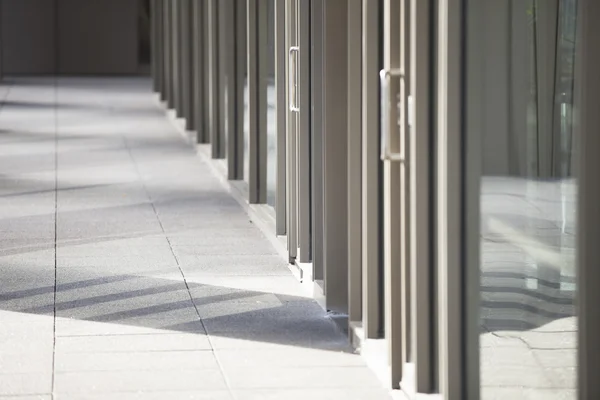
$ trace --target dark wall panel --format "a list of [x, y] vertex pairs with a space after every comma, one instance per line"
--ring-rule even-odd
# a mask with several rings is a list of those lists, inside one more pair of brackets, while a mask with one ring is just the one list
[[65, 74], [131, 74], [136, 72], [138, 68], [138, 0], [59, 0], [59, 7], [59, 72]]
[[2, 69], [5, 74], [130, 74], [138, 72], [138, 35], [138, 0], [0, 0], [2, 9], [1, 21], [2, 47]]
[[2, 36], [3, 74], [53, 74], [56, 66], [55, 14], [54, 1], [50, 0], [2, 0], [2, 14], [1, 18]]

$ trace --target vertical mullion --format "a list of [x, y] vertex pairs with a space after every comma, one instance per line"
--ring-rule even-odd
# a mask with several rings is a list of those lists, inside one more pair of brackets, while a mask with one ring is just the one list
[[324, 232], [324, 190], [323, 181], [324, 177], [323, 168], [323, 41], [323, 18], [324, 0], [311, 0], [310, 25], [311, 33], [310, 74], [311, 102], [310, 107], [311, 113], [310, 118], [311, 122], [310, 143], [312, 157], [311, 162], [311, 238], [311, 258], [313, 266], [312, 274], [313, 280], [323, 280], [324, 274], [324, 250], [323, 246]]
[[[2, 31], [2, 27], [0, 24], [0, 81], [2, 81], [3, 77], [3, 48], [4, 48]], [[2, 21], [3, 9], [3, 1], [0, 1], [0, 21]]]
[[267, 101], [268, 57], [268, 5], [267, 0], [258, 0], [256, 17], [257, 23], [256, 43], [257, 63], [257, 106], [256, 110], [258, 114], [257, 119], [257, 197], [257, 202], [263, 204], [267, 202], [267, 140], [267, 112], [268, 106]]
[[[404, 220], [401, 214], [401, 162], [394, 160], [384, 160], [384, 239], [384, 308], [385, 312], [384, 325], [384, 336], [387, 342], [388, 360], [390, 368], [390, 385], [394, 388], [398, 388], [402, 377], [403, 356], [402, 347], [402, 319], [401, 308], [402, 304], [401, 291], [401, 232], [400, 225]], [[400, 27], [400, 4], [398, 0], [385, 0], [384, 17], [384, 69], [389, 70], [401, 68], [400, 47], [401, 34]], [[397, 105], [400, 92], [400, 78], [394, 77], [391, 81], [389, 91], [389, 97], [382, 99], [381, 107], [389, 107], [390, 118], [388, 126], [381, 126], [381, 130], [387, 130], [390, 140], [390, 150], [394, 153], [398, 153], [401, 146], [400, 141], [400, 131], [398, 109]]]
[[287, 146], [286, 135], [286, 117], [287, 113], [286, 100], [286, 88], [287, 84], [286, 65], [287, 60], [285, 6], [284, 0], [274, 0], [275, 8], [274, 16], [275, 20], [275, 76], [276, 98], [277, 140], [277, 183], [276, 214], [276, 235], [282, 235], [286, 234], [286, 217], [287, 213], [286, 190], [286, 150]]
[[163, 0], [164, 24], [163, 35], [164, 33], [164, 42], [163, 40], [165, 51], [164, 61], [165, 81], [165, 99], [167, 103], [167, 107], [170, 109], [174, 107], [173, 100], [173, 77], [172, 72], [173, 68], [172, 57], [173, 50], [172, 41], [172, 21], [171, 4], [172, 0]]
[[156, 65], [158, 76], [158, 90], [160, 95], [160, 99], [164, 101], [165, 89], [164, 62], [164, 9], [162, 5], [163, 0], [155, 0], [155, 8], [154, 8], [156, 15], [156, 36], [157, 44], [155, 58], [156, 56]]
[[153, 85], [153, 91], [158, 93], [159, 89], [159, 72], [157, 66], [158, 62], [157, 51], [158, 42], [157, 15], [157, 4], [158, 0], [150, 0], [150, 29], [151, 51], [151, 69]]
[[258, 123], [260, 111], [258, 101], [259, 82], [258, 79], [259, 70], [258, 65], [258, 52], [257, 33], [258, 29], [257, 18], [258, 0], [248, 0], [247, 7], [247, 48], [248, 52], [247, 56], [248, 68], [248, 109], [249, 131], [249, 175], [248, 179], [249, 191], [249, 203], [255, 204], [260, 202], [259, 189], [259, 173], [258, 169], [259, 141]]
[[208, 76], [208, 96], [207, 101], [209, 108], [209, 131], [211, 146], [211, 154], [213, 158], [220, 158], [219, 117], [220, 113], [219, 106], [219, 78], [218, 67], [219, 69], [218, 56], [219, 53], [218, 48], [218, 0], [206, 0], [208, 3], [207, 12], [208, 36], [207, 40], [208, 62], [209, 67]]
[[412, 345], [411, 334], [412, 330], [411, 304], [410, 237], [410, 222], [411, 218], [410, 205], [410, 128], [408, 124], [408, 99], [410, 95], [410, 81], [411, 77], [410, 64], [411, 55], [410, 36], [411, 17], [410, 10], [410, 0], [400, 0], [400, 65], [405, 77], [400, 81], [401, 117], [401, 134], [400, 153], [405, 160], [400, 166], [401, 170], [400, 181], [400, 211], [401, 215], [400, 234], [401, 292], [401, 306], [400, 313], [402, 317], [402, 344], [403, 364], [410, 363], [412, 356]]
[[194, 106], [193, 110], [195, 123], [196, 139], [198, 143], [206, 143], [206, 126], [205, 120], [206, 116], [204, 112], [205, 106], [205, 60], [204, 56], [205, 52], [204, 46], [205, 40], [203, 15], [205, 11], [204, 6], [205, 0], [192, 0], [192, 5], [193, 25], [192, 29], [193, 41], [193, 65], [194, 73], [193, 90]]
[[224, 124], [223, 135], [227, 136], [226, 147], [227, 169], [228, 179], [233, 180], [239, 178], [237, 175], [237, 128], [236, 102], [237, 88], [237, 78], [236, 74], [237, 68], [236, 47], [236, 35], [238, 27], [236, 23], [237, 7], [237, 0], [221, 0], [221, 8], [222, 36], [221, 40], [222, 64], [220, 69], [222, 74], [223, 82], [223, 94], [227, 101], [222, 103]]
[[211, 128], [212, 109], [211, 100], [211, 63], [211, 55], [210, 34], [211, 26], [209, 9], [210, 11], [210, 0], [200, 0], [202, 4], [202, 25], [203, 42], [202, 40], [203, 68], [203, 90], [202, 99], [204, 120], [202, 126], [204, 127], [204, 131], [202, 135], [202, 143], [211, 143], [212, 139]]
[[311, 262], [311, 215], [310, 154], [310, 123], [311, 119], [310, 88], [310, 55], [311, 51], [310, 38], [310, 1], [298, 1], [298, 37], [297, 41], [299, 49], [298, 58], [298, 103], [300, 110], [297, 114], [298, 120], [297, 142], [298, 194], [298, 230], [299, 262], [306, 263]]
[[285, 0], [286, 54], [286, 142], [286, 181], [287, 215], [286, 223], [287, 227], [288, 251], [289, 258], [291, 263], [295, 263], [298, 245], [297, 238], [297, 223], [296, 178], [296, 114], [290, 110], [290, 101], [291, 89], [289, 83], [294, 77], [290, 75], [293, 73], [289, 53], [290, 48], [296, 45], [296, 15], [295, 8], [297, 0]]
[[371, 0], [363, 0], [362, 9], [363, 42], [362, 91], [362, 238], [362, 243], [363, 325], [366, 338], [377, 338], [381, 337], [380, 248], [379, 215], [380, 194], [379, 175], [380, 152], [379, 145], [379, 71], [378, 67], [379, 53], [379, 18], [380, 4]]
[[191, 25], [191, 0], [180, 0], [180, 6], [181, 18], [180, 22], [181, 28], [181, 39], [182, 83], [182, 114], [186, 121], [185, 122], [186, 129], [190, 130], [194, 128], [193, 102], [192, 95], [193, 74], [192, 69], [192, 44]]
[[348, 279], [347, 258], [348, 254], [347, 225], [348, 218], [347, 209], [347, 111], [348, 82], [347, 77], [348, 48], [347, 33], [347, 17], [339, 18], [348, 14], [347, 1], [324, 1], [324, 39], [323, 105], [324, 113], [323, 142], [324, 204], [324, 287], [327, 309], [342, 314], [348, 314]]
[[361, 171], [362, 157], [361, 129], [362, 65], [362, 0], [349, 0], [348, 5], [348, 259], [349, 281], [349, 321], [362, 321], [362, 254], [361, 231], [362, 199], [361, 195], [362, 187]]
[[228, 89], [229, 84], [228, 79], [229, 78], [228, 69], [231, 65], [229, 56], [231, 52], [230, 46], [228, 42], [230, 38], [231, 18], [229, 13], [232, 0], [218, 0], [218, 15], [217, 19], [218, 23], [217, 29], [218, 33], [217, 46], [217, 63], [218, 67], [216, 73], [218, 76], [218, 83], [217, 100], [219, 104], [219, 118], [217, 124], [218, 129], [217, 134], [219, 138], [218, 154], [217, 158], [222, 159], [226, 159], [228, 155], [227, 137], [231, 115], [225, 105], [225, 101], [230, 102], [230, 92]]
[[235, 100], [236, 104], [235, 111], [236, 116], [234, 137], [235, 143], [235, 179], [243, 180], [244, 170], [244, 115], [245, 101], [244, 96], [246, 71], [247, 67], [247, 0], [236, 0], [236, 24], [235, 57], [236, 57]]
[[600, 3], [595, 0], [581, 0], [578, 9], [578, 22], [576, 68], [576, 98], [580, 110], [579, 183], [579, 190], [577, 204], [577, 245], [578, 333], [578, 392], [577, 399], [583, 400], [600, 398], [600, 381], [597, 376], [600, 365], [600, 344], [598, 340], [600, 333], [600, 290], [600, 270], [597, 265], [600, 258], [600, 248], [597, 243], [600, 236], [600, 214], [598, 206], [600, 199], [600, 182], [597, 172], [600, 166], [598, 154], [600, 150], [600, 115], [598, 111], [600, 84], [597, 73], [600, 63], [600, 51], [597, 40], [600, 29], [597, 22], [600, 15]]
[[184, 9], [186, 0], [176, 0], [178, 13], [177, 27], [178, 47], [179, 78], [178, 82], [179, 90], [179, 104], [178, 117], [185, 119], [187, 118], [186, 111], [186, 92], [187, 88], [186, 63], [186, 45], [185, 24], [185, 13]]
[[415, 370], [415, 390], [419, 393], [429, 393], [433, 388], [432, 363], [432, 335], [431, 328], [432, 294], [430, 287], [432, 278], [431, 259], [430, 205], [431, 200], [430, 179], [430, 127], [431, 123], [430, 102], [430, 49], [431, 45], [430, 22], [430, 1], [412, 0], [411, 7], [411, 92], [413, 105], [409, 111], [412, 115], [412, 121], [410, 143], [410, 179], [411, 213], [410, 231], [411, 243], [412, 301], [413, 335]]
[[197, 128], [197, 122], [195, 110], [197, 108], [194, 90], [196, 71], [194, 61], [194, 48], [196, 47], [196, 43], [199, 38], [194, 35], [194, 26], [196, 22], [194, 15], [194, 11], [196, 0], [186, 0], [186, 13], [187, 11], [186, 19], [187, 27], [186, 31], [187, 39], [186, 37], [187, 43], [186, 49], [187, 53], [187, 62], [186, 64], [188, 72], [187, 90], [188, 112], [187, 119], [188, 117], [188, 129], [194, 132]]
[[437, 55], [438, 74], [437, 85], [437, 183], [437, 266], [438, 270], [439, 348], [439, 391], [444, 395], [446, 400], [460, 400], [466, 398], [463, 383], [463, 377], [465, 373], [463, 341], [464, 335], [463, 312], [462, 249], [463, 244], [462, 231], [462, 222], [464, 217], [460, 211], [463, 200], [461, 161], [463, 157], [461, 102], [454, 100], [462, 98], [461, 72], [462, 68], [461, 47], [462, 27], [461, 0], [439, 0]]
[[171, 17], [172, 25], [171, 23], [172, 41], [171, 45], [172, 47], [172, 64], [173, 86], [173, 104], [177, 118], [181, 116], [181, 91], [180, 76], [181, 72], [180, 63], [180, 55], [181, 51], [179, 43], [180, 41], [180, 15], [179, 10], [180, 0], [171, 0]]
[[178, 93], [179, 97], [179, 105], [177, 115], [178, 117], [184, 119], [188, 117], [185, 114], [186, 109], [185, 102], [185, 89], [186, 84], [185, 79], [185, 55], [184, 18], [184, 4], [186, 0], [176, 0], [177, 8], [177, 40], [178, 62], [178, 85], [179, 89]]
[[486, 3], [468, 0], [465, 5], [467, 9], [465, 19], [467, 30], [463, 40], [463, 55], [465, 67], [462, 73], [464, 80], [464, 99], [461, 105], [465, 111], [464, 128], [465, 133], [461, 143], [464, 147], [464, 159], [462, 163], [463, 187], [463, 234], [460, 238], [463, 242], [463, 263], [467, 270], [462, 274], [465, 302], [463, 307], [464, 343], [465, 364], [462, 372], [465, 382], [465, 399], [478, 400], [481, 394], [480, 347], [481, 281], [481, 198], [482, 156], [482, 132], [484, 132], [485, 105], [483, 91], [485, 86], [484, 65], [485, 61], [481, 54], [485, 54], [484, 39], [479, 33], [484, 31], [485, 18], [479, 18], [485, 12]]

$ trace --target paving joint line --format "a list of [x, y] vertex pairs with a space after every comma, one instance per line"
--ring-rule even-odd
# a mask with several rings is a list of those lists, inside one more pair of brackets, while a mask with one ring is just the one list
[[58, 112], [59, 114], [58, 91], [59, 82], [57, 75], [54, 78], [54, 134], [54, 157], [55, 179], [55, 194], [54, 199], [55, 203], [54, 216], [54, 279], [53, 302], [53, 341], [52, 364], [51, 397], [54, 400], [56, 396], [55, 391], [56, 359], [57, 329], [56, 330], [57, 320], [57, 302], [58, 274], [57, 252], [58, 232], [58, 141], [59, 131]]
[[180, 274], [182, 278], [192, 305], [193, 306], [199, 321], [207, 337], [208, 343], [211, 348], [223, 379], [231, 396], [234, 396], [230, 383], [226, 375], [222, 364], [214, 350], [215, 349], [201, 314], [194, 300], [189, 284], [181, 266], [180, 260], [177, 256], [170, 239], [165, 229], [153, 199], [144, 180], [138, 165], [127, 140], [126, 136], [122, 136], [129, 155], [134, 165], [137, 174], [144, 191], [153, 210], [157, 221], [169, 245], [170, 250], [173, 256]]

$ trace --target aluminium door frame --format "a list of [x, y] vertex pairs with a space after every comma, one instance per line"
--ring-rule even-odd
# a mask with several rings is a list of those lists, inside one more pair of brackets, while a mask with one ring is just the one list
[[483, 103], [480, 97], [473, 94], [483, 87], [484, 78], [482, 68], [470, 67], [481, 60], [480, 53], [471, 49], [483, 49], [483, 36], [470, 34], [469, 31], [477, 32], [476, 26], [483, 23], [480, 12], [471, 12], [470, 9], [476, 7], [483, 8], [486, 4], [476, 1], [462, 0], [465, 8], [465, 26], [467, 31], [462, 45], [463, 77], [468, 76], [463, 83], [462, 109], [465, 115], [463, 123], [463, 145], [465, 153], [465, 159], [463, 163], [463, 210], [470, 210], [463, 217], [463, 231], [462, 238], [464, 251], [463, 262], [466, 267], [463, 279], [465, 303], [463, 308], [464, 352], [463, 376], [467, 377], [464, 389], [465, 398], [469, 400], [478, 400], [480, 396], [480, 318], [481, 282], [480, 266], [481, 260], [480, 237], [482, 154], [482, 138], [480, 133], [483, 127]]
[[182, 98], [181, 93], [181, 64], [180, 31], [180, 0], [171, 0], [171, 30], [172, 34], [171, 38], [172, 40], [171, 44], [172, 48], [172, 65], [173, 87], [173, 107], [176, 117], [180, 119], [182, 110], [181, 103]]
[[[233, 33], [235, 29], [234, 6], [234, 0], [218, 0], [218, 11], [217, 24], [218, 36], [216, 53], [217, 51], [218, 67], [216, 72], [218, 75], [218, 91], [217, 95], [219, 112], [218, 129], [219, 144], [217, 158], [226, 160], [226, 164], [230, 161], [228, 158], [229, 130], [235, 117], [228, 108], [234, 106], [231, 102], [235, 92], [234, 85], [229, 84], [228, 79], [235, 74], [231, 72], [235, 69], [235, 52], [233, 46]], [[227, 108], [225, 103], [227, 100]]]
[[185, 79], [184, 44], [184, 39], [183, 4], [186, 0], [175, 0], [176, 14], [176, 22], [175, 26], [176, 48], [178, 72], [177, 86], [178, 88], [178, 97], [176, 101], [177, 106], [176, 111], [177, 118], [183, 119], [185, 122], [185, 107], [184, 103], [185, 97], [184, 93], [185, 89]]
[[[410, 31], [411, 23], [411, 0], [400, 0], [400, 19], [401, 29], [400, 55], [404, 78], [401, 82], [400, 95], [403, 100], [401, 109], [402, 127], [404, 131], [403, 137], [401, 137], [403, 148], [399, 148], [404, 161], [400, 166], [401, 170], [400, 206], [402, 219], [400, 236], [401, 256], [401, 289], [402, 341], [402, 357], [404, 366], [411, 362], [412, 358], [411, 337], [412, 332], [411, 309], [411, 280], [410, 257], [410, 220], [411, 216], [410, 187], [410, 139], [408, 119], [409, 113], [408, 100], [411, 94], [411, 88], [409, 83], [411, 78], [410, 62], [411, 58], [411, 38]], [[404, 367], [402, 373], [404, 375]]]
[[168, 109], [172, 109], [174, 105], [174, 99], [173, 76], [172, 72], [173, 66], [172, 58], [173, 54], [172, 39], [172, 19], [171, 4], [172, 0], [162, 0], [163, 16], [163, 43], [165, 51], [163, 60], [164, 64], [163, 68], [164, 72], [165, 85], [165, 95], [164, 95], [166, 103]]
[[312, 279], [318, 282], [324, 280], [324, 211], [323, 134], [323, 78], [324, 62], [323, 43], [324, 23], [323, 19], [324, 13], [324, 0], [311, 0], [310, 21], [311, 48], [310, 53], [310, 81], [311, 89], [310, 93], [311, 127], [310, 137], [311, 157], [311, 183], [311, 243]]
[[193, 55], [192, 59], [193, 77], [193, 109], [197, 143], [207, 143], [206, 102], [206, 68], [205, 64], [206, 60], [206, 43], [205, 26], [206, 2], [203, 0], [192, 0], [192, 11], [193, 25], [192, 29], [193, 41]]
[[[438, 277], [437, 282], [438, 333], [439, 363], [438, 367], [439, 389], [445, 400], [455, 400], [472, 399], [465, 384], [468, 368], [464, 339], [467, 329], [478, 335], [478, 325], [467, 327], [464, 323], [465, 298], [463, 293], [468, 292], [463, 278], [464, 262], [464, 244], [466, 239], [464, 229], [465, 209], [472, 213], [473, 209], [461, 207], [465, 200], [464, 183], [465, 178], [463, 165], [466, 149], [463, 136], [464, 124], [462, 111], [465, 105], [464, 101], [455, 101], [464, 98], [462, 77], [463, 65], [463, 23], [462, 0], [438, 0], [437, 35], [437, 102], [436, 133], [437, 163], [436, 181], [437, 203], [436, 241], [437, 245], [436, 260]], [[468, 299], [478, 305], [476, 297]]]
[[209, 34], [211, 27], [209, 20], [209, 0], [199, 0], [202, 5], [201, 9], [202, 13], [202, 32], [203, 38], [202, 43], [203, 65], [203, 93], [202, 110], [204, 118], [202, 123], [204, 130], [200, 138], [200, 143], [211, 143], [211, 127], [210, 122], [212, 113], [211, 109], [210, 84], [211, 75], [210, 64], [211, 60], [210, 58], [211, 50], [209, 38]]
[[[150, 27], [151, 49], [151, 73], [153, 86], [153, 92], [157, 93], [161, 93], [161, 74], [159, 66], [160, 66], [160, 37], [159, 24], [160, 14], [158, 11], [159, 0], [150, 0]], [[1, 41], [0, 46], [1, 48]]]
[[297, 67], [298, 79], [298, 100], [299, 110], [297, 114], [298, 122], [296, 137], [297, 160], [296, 167], [297, 184], [298, 242], [299, 251], [297, 261], [301, 263], [309, 263], [312, 259], [312, 248], [311, 185], [311, 79], [310, 74], [311, 66], [310, 13], [311, 1], [296, 0], [297, 4], [297, 27], [298, 63]]
[[158, 77], [158, 90], [160, 97], [159, 96], [160, 101], [165, 101], [165, 84], [164, 61], [165, 54], [164, 37], [164, 8], [162, 4], [163, 0], [155, 0], [156, 26], [157, 53], [155, 55], [157, 59], [156, 61], [156, 65]]
[[347, 73], [348, 59], [348, 3], [344, 1], [325, 1], [323, 19], [323, 162], [324, 234], [324, 289], [326, 309], [346, 317], [348, 310], [348, 270], [347, 266], [348, 252], [347, 225], [348, 220], [347, 205], [347, 171], [348, 109], [347, 105], [348, 87]]
[[286, 189], [287, 185], [286, 166], [287, 133], [286, 128], [286, 116], [288, 111], [286, 95], [287, 82], [286, 64], [288, 59], [287, 55], [286, 34], [286, 23], [285, 2], [281, 0], [274, 0], [275, 8], [274, 14], [275, 22], [275, 68], [276, 104], [277, 138], [277, 193], [275, 210], [276, 214], [276, 235], [285, 235], [287, 232], [287, 214]]
[[182, 115], [185, 120], [185, 128], [188, 130], [193, 130], [195, 126], [195, 122], [193, 110], [193, 69], [192, 70], [193, 56], [192, 15], [192, 0], [179, 0], [180, 4], [180, 29], [181, 41], [180, 45], [181, 49], [181, 77]]
[[296, 112], [291, 110], [290, 98], [292, 94], [291, 84], [296, 78], [291, 70], [292, 65], [291, 61], [292, 55], [291, 49], [297, 45], [296, 22], [296, 11], [294, 7], [296, 0], [285, 0], [285, 36], [286, 58], [285, 62], [286, 80], [286, 175], [286, 225], [288, 256], [290, 264], [295, 264], [298, 250], [297, 200], [296, 157], [296, 135], [297, 131], [296, 116]]
[[222, 146], [219, 150], [220, 158], [225, 158], [227, 163], [227, 178], [233, 180], [238, 178], [237, 141], [237, 126], [238, 120], [236, 112], [237, 107], [236, 100], [237, 71], [236, 48], [236, 41], [237, 23], [236, 16], [237, 0], [219, 0], [219, 39], [218, 43], [219, 63], [219, 103], [219, 109], [221, 109], [219, 135]]
[[382, 90], [382, 116], [381, 137], [384, 191], [383, 196], [383, 232], [384, 252], [383, 256], [384, 274], [384, 335], [387, 347], [387, 355], [389, 367], [388, 384], [394, 389], [399, 388], [404, 364], [403, 325], [402, 271], [407, 265], [402, 258], [407, 246], [406, 230], [401, 229], [407, 225], [408, 215], [404, 202], [406, 191], [406, 138], [407, 128], [405, 114], [404, 88], [406, 67], [403, 63], [406, 59], [402, 53], [407, 48], [402, 45], [407, 36], [402, 21], [405, 15], [404, 3], [398, 0], [384, 0], [384, 53], [383, 68], [380, 77], [387, 90]]
[[186, 93], [187, 89], [186, 64], [186, 55], [185, 12], [184, 8], [187, 0], [176, 0], [177, 10], [177, 22], [176, 26], [178, 61], [178, 74], [179, 72], [178, 81], [179, 106], [177, 112], [177, 116], [185, 121], [187, 119], [186, 110]]
[[430, 393], [434, 390], [433, 347], [432, 340], [434, 336], [432, 329], [431, 313], [434, 293], [431, 289], [433, 259], [431, 255], [433, 233], [430, 228], [432, 203], [431, 161], [432, 163], [431, 147], [432, 111], [430, 106], [432, 77], [431, 71], [432, 17], [431, 9], [433, 0], [411, 0], [410, 7], [411, 20], [410, 33], [410, 97], [408, 115], [410, 137], [409, 141], [410, 211], [410, 242], [411, 302], [411, 332], [414, 360], [414, 374], [403, 376], [403, 387], [410, 393]]
[[220, 137], [220, 106], [219, 95], [220, 91], [219, 78], [219, 54], [218, 50], [219, 44], [218, 13], [219, 15], [219, 0], [207, 0], [207, 43], [208, 63], [207, 83], [208, 81], [207, 99], [208, 107], [209, 139], [211, 146], [211, 158], [216, 159], [221, 158], [220, 153], [221, 142]]
[[379, 105], [380, 101], [379, 90], [379, 37], [381, 4], [372, 0], [362, 0], [362, 31], [363, 35], [362, 64], [362, 209], [362, 239], [362, 321], [365, 339], [373, 339], [380, 338], [382, 333], [381, 303], [382, 295], [380, 288], [381, 279], [380, 268], [380, 198], [380, 150], [379, 146], [380, 114]]
[[266, 37], [266, 3], [261, 0], [247, 0], [247, 68], [248, 90], [249, 150], [248, 200], [250, 204], [261, 204], [266, 203], [266, 159], [267, 155], [266, 140], [266, 83], [265, 76], [266, 72], [265, 61], [266, 50], [262, 42]]
[[362, 189], [362, 55], [362, 0], [348, 0], [348, 155], [348, 283], [348, 318], [351, 323], [356, 323], [362, 321]]
[[582, 400], [600, 398], [600, 381], [597, 376], [600, 366], [600, 344], [598, 340], [600, 333], [600, 290], [600, 271], [597, 267], [600, 251], [597, 241], [600, 236], [600, 216], [598, 205], [600, 198], [600, 180], [597, 172], [600, 167], [600, 137], [597, 133], [600, 129], [600, 114], [597, 109], [600, 102], [600, 81], [597, 74], [600, 63], [600, 50], [597, 39], [600, 29], [597, 22], [600, 15], [600, 3], [594, 0], [580, 0], [578, 7], [578, 48], [576, 62], [578, 66], [576, 70], [580, 77], [580, 85], [576, 89], [576, 100], [579, 104], [581, 123], [579, 132], [581, 136], [579, 168], [579, 190], [577, 204], [577, 236], [578, 246], [577, 251], [578, 319], [578, 388], [577, 399]]
[[244, 82], [247, 66], [247, 12], [248, 6], [246, 0], [235, 0], [235, 37], [234, 44], [235, 80], [233, 96], [234, 107], [233, 132], [230, 129], [230, 142], [228, 146], [229, 153], [228, 157], [234, 160], [228, 169], [229, 179], [239, 180], [243, 180], [244, 168], [244, 105]]
[[[3, 58], [4, 60], [3, 49], [4, 45], [3, 44], [3, 38], [1, 26], [0, 27], [0, 82], [2, 81], [4, 76], [3, 69]], [[3, 3], [4, 2], [0, 1], [0, 21], [2, 20], [3, 8]]]
[[267, 188], [268, 138], [267, 130], [268, 128], [267, 116], [268, 118], [268, 100], [267, 96], [268, 86], [268, 71], [269, 67], [268, 52], [268, 25], [269, 21], [268, 2], [265, 0], [257, 0], [256, 19], [256, 56], [257, 70], [256, 83], [257, 87], [256, 100], [256, 111], [257, 116], [256, 125], [257, 130], [256, 135], [257, 140], [256, 147], [256, 162], [257, 176], [255, 200], [259, 204], [266, 204], [267, 200], [268, 186]]

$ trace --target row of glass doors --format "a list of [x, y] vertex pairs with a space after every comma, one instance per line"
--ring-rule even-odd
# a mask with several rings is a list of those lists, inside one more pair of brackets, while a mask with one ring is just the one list
[[593, 242], [600, 234], [591, 202], [600, 190], [594, 171], [593, 140], [593, 67], [599, 60], [592, 45], [597, 29], [585, 22], [600, 11], [591, 0], [472, 1], [468, 0], [153, 0], [155, 87], [187, 123], [201, 147], [243, 196], [268, 233], [279, 238], [294, 269], [370, 361], [386, 385], [413, 398], [425, 395], [446, 399], [593, 399], [599, 388], [589, 376], [594, 344], [585, 338], [599, 329], [592, 283], [598, 283]]

